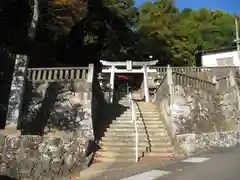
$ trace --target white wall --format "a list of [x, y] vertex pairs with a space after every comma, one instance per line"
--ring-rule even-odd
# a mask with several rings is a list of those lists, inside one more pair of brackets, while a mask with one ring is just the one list
[[202, 66], [205, 67], [217, 67], [218, 65], [216, 59], [223, 58], [228, 58], [233, 57], [233, 62], [235, 66], [239, 66], [240, 64], [238, 60], [238, 52], [236, 51], [231, 51], [229, 52], [215, 53], [207, 54], [202, 56]]

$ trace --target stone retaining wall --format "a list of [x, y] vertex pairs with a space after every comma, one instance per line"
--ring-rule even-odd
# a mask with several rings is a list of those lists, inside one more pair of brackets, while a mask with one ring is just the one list
[[208, 133], [196, 134], [191, 133], [189, 134], [185, 134], [177, 135], [176, 138], [180, 145], [186, 153], [187, 154], [189, 155], [196, 152], [212, 148], [213, 147], [234, 147], [239, 146], [240, 140], [240, 132], [236, 132], [230, 131], [228, 132], [212, 132]]
[[71, 138], [67, 140], [63, 140], [57, 137], [47, 137], [27, 135], [15, 136], [8, 136], [0, 135], [0, 171], [1, 175], [7, 175], [14, 178], [19, 179], [44, 180], [67, 179], [72, 170], [76, 168], [82, 169], [85, 164], [86, 160], [86, 152], [89, 145], [85, 138]]

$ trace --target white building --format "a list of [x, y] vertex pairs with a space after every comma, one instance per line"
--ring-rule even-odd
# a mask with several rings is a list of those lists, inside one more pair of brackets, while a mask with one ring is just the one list
[[236, 47], [230, 47], [232, 48], [227, 48], [214, 50], [206, 51], [201, 52], [201, 66], [206, 67], [214, 67], [225, 66], [229, 67], [234, 66], [239, 66], [240, 64], [238, 56], [238, 53]]

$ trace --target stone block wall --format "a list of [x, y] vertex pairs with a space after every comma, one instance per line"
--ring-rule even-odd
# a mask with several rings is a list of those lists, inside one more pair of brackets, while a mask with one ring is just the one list
[[64, 141], [61, 137], [47, 137], [28, 135], [14, 136], [10, 136], [0, 135], [0, 174], [19, 179], [44, 180], [52, 179], [53, 180], [67, 179], [71, 174], [71, 173], [76, 167], [80, 170], [86, 165], [86, 153], [88, 145], [88, 141], [84, 138], [73, 137]]
[[[86, 74], [86, 68], [82, 71], [81, 69], [71, 70], [58, 69], [60, 70], [31, 69], [24, 90], [23, 103], [20, 109], [18, 125], [18, 129], [21, 131], [21, 135], [16, 135], [16, 129], [11, 132], [9, 128], [0, 132], [0, 149], [1, 153], [0, 166], [0, 173], [12, 177], [19, 179], [67, 179], [66, 177], [70, 175], [73, 170], [80, 170], [85, 167], [91, 157], [90, 152], [91, 154], [94, 137], [93, 126], [93, 120], [96, 115], [94, 112], [98, 105], [95, 98], [92, 93], [93, 78], [92, 77], [94, 68], [91, 64], [88, 69], [90, 73]], [[66, 76], [66, 79], [60, 79]], [[35, 71], [39, 72], [34, 74]]]
[[215, 132], [198, 134], [192, 133], [177, 135], [176, 138], [182, 148], [186, 153], [188, 155], [190, 155], [194, 153], [199, 152], [213, 148], [220, 147], [238, 147], [240, 144], [240, 132], [229, 131], [227, 132]]
[[168, 126], [173, 135], [183, 134], [188, 133], [199, 133], [219, 131], [226, 131], [230, 126], [226, 120], [221, 108], [219, 107], [219, 103], [214, 94], [203, 90], [197, 89], [191, 86], [174, 85], [172, 91], [173, 89], [172, 99], [170, 99], [170, 93], [166, 92], [162, 93], [162, 98], [156, 100], [155, 103], [157, 104], [160, 111], [165, 119]]
[[240, 103], [239, 82], [239, 78], [235, 76], [234, 75], [233, 73], [229, 73], [230, 75], [218, 80], [218, 91], [219, 107], [224, 115], [226, 120], [230, 123], [232, 127], [236, 126], [236, 122], [239, 122], [240, 118]]
[[[83, 81], [76, 82], [63, 82], [41, 83], [34, 83], [29, 82], [25, 94], [23, 110], [20, 123], [22, 134], [46, 135], [50, 133], [63, 132], [78, 132], [81, 138], [83, 136], [89, 139], [93, 139], [92, 116], [92, 99], [88, 100], [89, 93], [87, 84]], [[78, 92], [73, 92], [71, 83], [77, 83], [80, 88]]]
[[184, 74], [173, 72], [168, 66], [168, 71], [166, 77], [160, 84], [160, 86], [156, 94], [157, 96], [155, 103], [157, 103], [160, 110], [166, 120], [168, 127], [174, 136], [176, 135], [190, 133], [201, 133], [219, 131], [225, 131], [229, 130], [230, 125], [228, 123], [220, 105], [220, 100], [222, 97], [217, 96], [217, 87], [214, 83]]
[[215, 94], [212, 92], [206, 91], [199, 89], [197, 89], [191, 86], [187, 86], [175, 85], [173, 89], [174, 89], [174, 93], [171, 108], [171, 117], [172, 125], [176, 133], [174, 134], [196, 133], [200, 133], [218, 131], [222, 131], [226, 130], [227, 126], [224, 115], [218, 105], [219, 102], [214, 98]]

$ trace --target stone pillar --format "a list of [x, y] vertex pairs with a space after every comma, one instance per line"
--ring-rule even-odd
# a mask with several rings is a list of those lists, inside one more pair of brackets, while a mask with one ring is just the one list
[[169, 88], [170, 102], [170, 107], [172, 110], [173, 100], [174, 91], [173, 87], [173, 83], [172, 68], [171, 69], [170, 65], [168, 65], [167, 70], [167, 80]]
[[11, 85], [9, 101], [8, 106], [7, 116], [6, 123], [6, 128], [17, 128], [18, 121], [20, 116], [22, 103], [23, 99], [23, 95], [25, 87], [25, 83], [27, 76], [28, 57], [25, 55], [17, 55], [16, 58], [14, 69], [13, 77]]
[[240, 96], [239, 87], [237, 86], [236, 79], [235, 75], [232, 70], [230, 70], [229, 75], [229, 79], [230, 87], [233, 88], [234, 88], [234, 92], [237, 97], [237, 102], [238, 110], [240, 110]]
[[229, 82], [230, 80], [229, 84], [230, 82], [230, 87], [236, 86], [236, 81], [235, 76], [232, 70], [230, 70], [229, 73]]
[[216, 76], [214, 76], [212, 77], [212, 81], [215, 85], [216, 83], [216, 89], [220, 88], [219, 87], [219, 86]]
[[149, 95], [148, 80], [148, 75], [147, 68], [144, 64], [143, 69], [144, 81], [144, 85], [145, 99], [146, 102], [149, 102]]
[[85, 122], [86, 128], [85, 130], [89, 139], [90, 140], [94, 140], [93, 125], [93, 117], [95, 112], [93, 112], [91, 111], [96, 109], [95, 108], [97, 102], [94, 101], [92, 93], [93, 93], [93, 87], [92, 89], [94, 78], [94, 64], [89, 64], [88, 70], [87, 87], [88, 92], [85, 92], [85, 97], [87, 101], [86, 106], [88, 110], [87, 113], [88, 116], [87, 121], [89, 122]]
[[167, 123], [171, 126], [169, 126], [171, 129], [172, 137], [173, 137], [176, 135], [176, 131], [172, 125], [173, 120], [172, 113], [174, 101], [175, 92], [174, 88], [173, 75], [172, 69], [169, 64], [167, 67], [167, 81], [169, 89], [169, 107], [170, 105], [168, 112], [167, 112], [169, 117], [168, 121], [171, 121]]
[[110, 102], [113, 103], [114, 93], [114, 86], [115, 72], [115, 66], [113, 66], [111, 67], [110, 82], [110, 86], [111, 90], [110, 95]]

